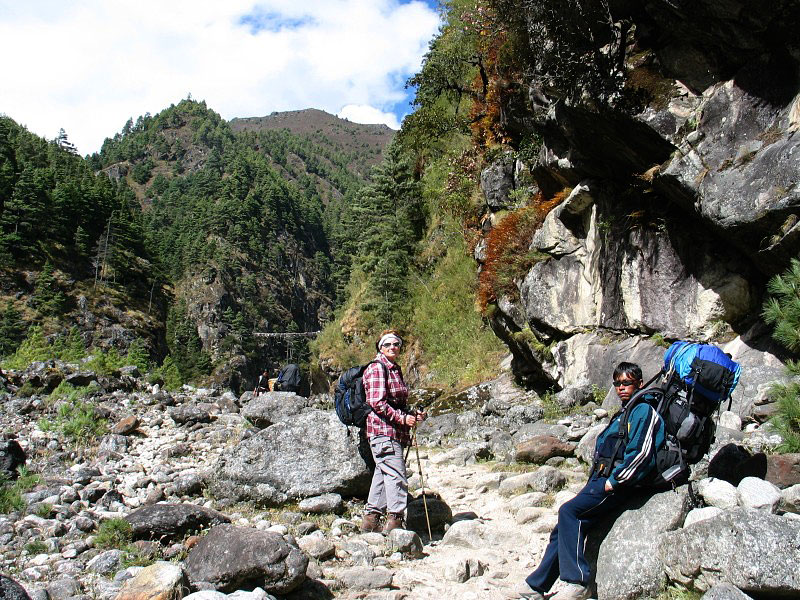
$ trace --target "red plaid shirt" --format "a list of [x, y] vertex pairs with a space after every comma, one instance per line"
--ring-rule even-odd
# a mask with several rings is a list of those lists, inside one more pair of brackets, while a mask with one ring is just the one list
[[367, 415], [366, 425], [367, 437], [384, 435], [397, 440], [404, 446], [409, 446], [411, 442], [410, 427], [403, 422], [407, 414], [408, 387], [404, 383], [400, 367], [380, 353], [373, 360], [379, 361], [386, 367], [388, 374], [388, 403], [387, 399], [387, 387], [383, 368], [377, 364], [370, 364], [364, 372], [362, 380], [364, 387], [367, 401], [374, 411]]

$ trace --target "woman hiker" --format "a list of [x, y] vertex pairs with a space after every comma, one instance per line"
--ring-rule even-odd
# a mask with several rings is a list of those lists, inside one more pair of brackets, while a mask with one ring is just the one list
[[411, 429], [426, 418], [426, 414], [410, 410], [407, 403], [408, 389], [404, 381], [401, 369], [397, 362], [403, 343], [396, 330], [385, 330], [376, 344], [378, 354], [364, 372], [362, 380], [367, 400], [372, 409], [366, 420], [366, 433], [376, 466], [374, 471], [361, 529], [365, 532], [377, 531], [380, 527], [380, 519], [388, 510], [388, 517], [382, 531], [387, 533], [394, 529], [402, 527], [407, 503], [407, 480], [406, 467], [403, 456], [403, 448], [411, 445]]

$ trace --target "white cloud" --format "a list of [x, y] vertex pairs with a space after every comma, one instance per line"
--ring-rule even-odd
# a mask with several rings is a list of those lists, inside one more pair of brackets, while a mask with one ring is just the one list
[[400, 128], [400, 123], [397, 115], [391, 112], [385, 112], [371, 106], [365, 105], [348, 105], [343, 107], [337, 115], [338, 117], [349, 120], [356, 123], [369, 124], [383, 123], [391, 128], [396, 130]]
[[316, 107], [357, 121], [369, 117], [397, 128], [399, 115], [391, 121], [393, 107], [404, 99], [403, 81], [417, 70], [428, 43], [439, 27], [438, 15], [428, 4], [418, 1], [401, 3], [396, 0], [246, 0], [181, 0], [123, 3], [94, 0], [72, 3], [50, 0], [0, 0], [0, 54], [4, 57], [3, 86], [0, 90], [0, 111], [45, 137], [53, 138], [62, 126], [83, 154], [98, 150], [104, 138], [120, 130], [127, 118], [157, 112], [191, 94], [227, 118], [265, 115], [271, 112]]

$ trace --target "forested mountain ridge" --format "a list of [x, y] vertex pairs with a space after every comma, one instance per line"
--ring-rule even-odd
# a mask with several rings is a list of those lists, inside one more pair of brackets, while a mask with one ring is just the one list
[[[355, 173], [362, 177], [368, 177], [371, 167], [379, 163], [384, 157], [384, 150], [396, 132], [384, 124], [360, 124], [351, 122], [317, 109], [307, 109], [296, 111], [276, 112], [263, 117], [235, 118], [230, 121], [231, 129], [235, 132], [247, 131], [258, 132], [266, 131], [277, 132], [285, 131], [315, 145], [318, 151], [314, 156], [327, 162], [328, 166], [341, 168], [342, 158], [346, 161], [344, 165], [348, 171]], [[337, 193], [344, 194], [347, 190], [337, 189]], [[300, 153], [297, 158], [304, 160], [304, 156]], [[287, 148], [291, 152], [295, 148]]]
[[[10, 332], [15, 332], [3, 354], [13, 351], [31, 323], [40, 323], [54, 341], [76, 324], [86, 347], [116, 347], [121, 354], [137, 338], [157, 363], [167, 354], [184, 382], [213, 373], [218, 380], [236, 385], [241, 375], [252, 375], [269, 364], [285, 361], [291, 352], [296, 360], [302, 348], [256, 339], [254, 332], [317, 330], [326, 319], [335, 301], [336, 281], [347, 275], [350, 258], [328, 240], [335, 237], [338, 218], [326, 219], [326, 212], [344, 210], [366, 178], [346, 167], [351, 162], [365, 163], [380, 150], [329, 144], [293, 134], [288, 129], [238, 132], [202, 102], [185, 100], [158, 113], [129, 120], [120, 133], [106, 140], [100, 152], [82, 160], [63, 144], [41, 140], [7, 118], [3, 118], [4, 229], [2, 239]], [[55, 280], [63, 300], [48, 316], [33, 307], [44, 302], [41, 289], [48, 278]], [[90, 309], [96, 298], [85, 290], [91, 288], [100, 304], [116, 301], [104, 334], [96, 328], [97, 314]], [[130, 316], [136, 307], [148, 317], [131, 330]], [[27, 167], [29, 162], [47, 167], [43, 175]], [[55, 208], [53, 219], [35, 218]], [[72, 308], [79, 307], [92, 318], [79, 317]], [[26, 192], [28, 180], [39, 185]], [[20, 270], [28, 268], [27, 285]], [[31, 147], [39, 154], [31, 159]]]

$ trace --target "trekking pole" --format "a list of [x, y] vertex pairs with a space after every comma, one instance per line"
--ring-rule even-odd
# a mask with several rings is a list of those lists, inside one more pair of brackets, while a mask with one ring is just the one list
[[418, 447], [416, 432], [416, 427], [413, 432], [413, 444], [415, 449], [421, 483], [423, 503], [426, 520], [427, 528], [429, 536], [429, 540], [432, 541], [432, 535], [428, 510], [426, 501], [424, 479]]

